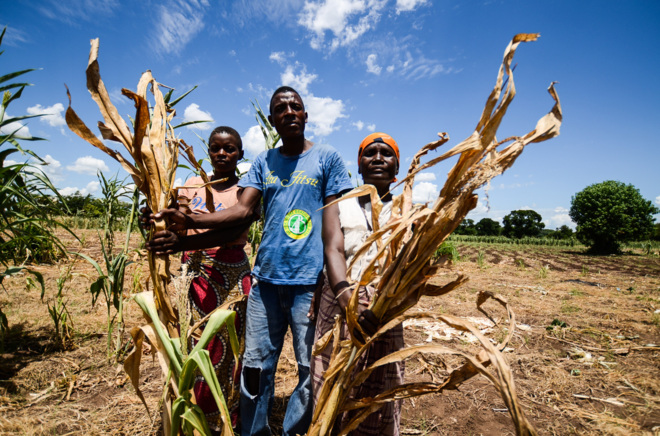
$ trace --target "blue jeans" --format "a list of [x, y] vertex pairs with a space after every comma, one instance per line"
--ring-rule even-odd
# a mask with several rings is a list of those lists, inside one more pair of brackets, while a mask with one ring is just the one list
[[248, 298], [246, 320], [246, 341], [241, 378], [241, 389], [240, 408], [242, 436], [257, 435], [271, 436], [271, 431], [268, 422], [274, 398], [274, 378], [285, 335], [290, 325], [292, 331], [294, 352], [297, 361], [299, 381], [288, 402], [283, 424], [283, 435], [305, 434], [311, 422], [313, 403], [311, 390], [310, 361], [315, 328], [315, 324], [307, 317], [316, 285], [276, 285], [259, 281], [252, 289]]

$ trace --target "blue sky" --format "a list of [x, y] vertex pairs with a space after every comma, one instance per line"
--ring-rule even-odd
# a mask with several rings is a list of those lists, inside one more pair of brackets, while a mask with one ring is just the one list
[[[2, 74], [26, 68], [41, 68], [23, 77], [32, 84], [9, 108], [10, 115], [49, 113], [47, 117], [28, 120], [24, 131], [49, 140], [25, 144], [52, 163], [45, 169], [62, 193], [99, 193], [96, 172], [125, 175], [117, 163], [70, 132], [63, 119], [67, 103], [64, 83], [70, 88], [76, 113], [94, 130], [100, 114], [84, 85], [90, 38], [100, 38], [100, 73], [120, 113], [128, 116], [134, 112], [129, 100], [119, 94], [122, 87], [135, 90], [141, 73], [150, 68], [156, 80], [183, 93], [195, 85], [199, 87], [176, 107], [178, 120], [210, 119], [214, 122], [177, 132], [203, 156], [198, 135], [206, 138], [215, 125], [229, 125], [241, 132], [249, 159], [263, 146], [251, 102], [257, 99], [265, 109], [273, 89], [285, 83], [301, 92], [309, 114], [307, 136], [315, 142], [330, 144], [340, 151], [351, 171], [356, 174], [356, 149], [363, 137], [375, 130], [391, 134], [400, 145], [404, 170], [419, 147], [436, 139], [437, 132], [448, 132], [451, 139], [439, 152], [463, 140], [472, 133], [494, 83], [505, 47], [515, 33], [541, 33], [540, 40], [519, 46], [514, 63], [517, 94], [497, 137], [526, 134], [554, 104], [545, 89], [555, 80], [565, 115], [559, 138], [529, 146], [510, 170], [493, 180], [487, 196], [481, 190], [479, 206], [468, 217], [476, 221], [486, 216], [500, 221], [511, 210], [530, 208], [540, 213], [549, 229], [568, 223], [571, 196], [591, 184], [613, 179], [636, 186], [645, 198], [660, 206], [660, 150], [657, 132], [660, 118], [660, 1], [537, 1], [500, 0], [455, 2], [423, 0], [281, 0], [229, 1], [195, 0], [135, 1], [119, 0], [15, 0], [0, 2], [0, 25], [9, 27], [3, 43]], [[421, 202], [434, 198], [444, 182], [452, 160], [418, 176], [414, 197]]]

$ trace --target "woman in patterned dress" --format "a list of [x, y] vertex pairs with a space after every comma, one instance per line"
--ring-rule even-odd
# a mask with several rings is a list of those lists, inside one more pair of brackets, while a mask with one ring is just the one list
[[[345, 317], [346, 308], [362, 270], [375, 256], [377, 249], [376, 244], [355, 264], [347, 275], [347, 266], [373, 230], [371, 206], [368, 195], [357, 198], [350, 198], [335, 205], [339, 209], [332, 220], [324, 221], [324, 250], [326, 262], [326, 280], [321, 292], [316, 327], [315, 342], [319, 341], [324, 334], [333, 328], [336, 316]], [[364, 183], [375, 186], [383, 203], [383, 207], [379, 217], [379, 224], [382, 228], [391, 217], [392, 205], [390, 186], [396, 179], [399, 167], [399, 148], [392, 137], [384, 133], [377, 132], [366, 137], [360, 145], [358, 153], [358, 171], [362, 175]], [[394, 401], [386, 404], [366, 418], [351, 435], [391, 436], [399, 434], [401, 401]], [[350, 393], [353, 398], [373, 397], [403, 383], [404, 367], [403, 362], [395, 362], [380, 367], [373, 371], [365, 381]], [[379, 359], [403, 347], [403, 328], [400, 324], [372, 343], [369, 349], [356, 368], [359, 372]], [[317, 355], [312, 357], [312, 380], [314, 397], [317, 402], [332, 352], [332, 346], [327, 346]], [[363, 329], [370, 335], [376, 332], [378, 323], [372, 312], [366, 309], [375, 291], [371, 286], [361, 286], [359, 290], [360, 312], [359, 321]], [[360, 410], [345, 413], [337, 419], [333, 433], [345, 427]], [[348, 329], [344, 319], [341, 339], [348, 337]], [[325, 232], [328, 228], [339, 226], [342, 232]]]
[[[237, 311], [236, 328], [240, 345], [239, 356], [243, 355], [244, 347], [246, 299], [241, 297], [249, 294], [251, 286], [251, 269], [248, 257], [244, 250], [249, 226], [249, 222], [238, 227], [220, 232], [203, 229], [190, 229], [184, 237], [168, 231], [159, 232], [151, 239], [161, 245], [164, 238], [170, 245], [169, 253], [183, 251], [182, 262], [193, 276], [188, 295], [190, 325], [192, 326], [216, 308], [233, 300], [228, 309]], [[241, 190], [237, 185], [239, 179], [236, 173], [237, 162], [243, 158], [242, 141], [237, 131], [230, 127], [221, 126], [214, 129], [210, 136], [208, 146], [209, 156], [214, 170], [211, 181], [222, 180], [211, 185], [215, 210], [227, 209], [237, 203]], [[227, 328], [223, 327], [211, 341], [207, 347], [232, 418], [232, 426], [236, 428], [238, 421], [238, 408], [240, 389], [239, 377], [234, 378], [234, 374], [240, 374], [240, 368], [236, 372], [236, 365], [229, 341]], [[192, 177], [179, 189], [178, 207], [185, 214], [200, 214], [209, 213], [206, 202], [206, 193], [201, 177]], [[195, 401], [202, 409], [212, 430], [219, 431], [221, 423], [220, 413], [209, 388], [203, 377], [199, 373], [194, 386]], [[196, 344], [194, 334], [189, 344], [191, 350]]]

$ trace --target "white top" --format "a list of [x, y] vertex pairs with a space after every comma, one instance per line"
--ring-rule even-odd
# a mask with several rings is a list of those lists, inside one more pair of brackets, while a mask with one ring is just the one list
[[[363, 210], [357, 198], [351, 198], [344, 201], [339, 202], [339, 215], [341, 228], [344, 235], [344, 249], [347, 265], [349, 265], [354, 256], [372, 232], [372, 216], [371, 203], [366, 203]], [[356, 281], [360, 276], [364, 267], [376, 256], [377, 250], [377, 246], [374, 242], [367, 253], [354, 264], [352, 270], [347, 272], [348, 278], [352, 281]], [[392, 201], [384, 203], [379, 219], [379, 224], [382, 228], [390, 219], [392, 208]], [[382, 239], [386, 239], [388, 235], [386, 234]]]

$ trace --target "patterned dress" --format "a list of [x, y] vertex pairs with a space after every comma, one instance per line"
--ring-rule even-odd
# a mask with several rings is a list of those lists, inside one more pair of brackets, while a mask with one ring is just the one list
[[[195, 324], [216, 308], [227, 302], [249, 294], [251, 287], [251, 270], [248, 257], [243, 249], [247, 239], [247, 231], [233, 241], [220, 247], [203, 250], [183, 252], [182, 262], [188, 265], [188, 270], [193, 276], [188, 295], [190, 312], [190, 325]], [[238, 408], [240, 392], [240, 383], [238, 378], [241, 362], [236, 362], [232, 352], [227, 329], [223, 327], [210, 342], [207, 348], [232, 418], [232, 425], [236, 427], [238, 420]], [[221, 427], [221, 417], [208, 385], [198, 372], [194, 388], [196, 402], [204, 412], [211, 429], [218, 431]], [[196, 177], [188, 180], [186, 187], [179, 190], [179, 201], [181, 205], [187, 204], [192, 213], [209, 213], [206, 205], [204, 189], [191, 187], [203, 184], [201, 178]], [[239, 354], [242, 358], [244, 350], [246, 298], [231, 304], [228, 309], [236, 311], [236, 330], [239, 337]], [[222, 191], [213, 190], [215, 210], [221, 210], [232, 206], [237, 203], [238, 186], [234, 186]], [[190, 351], [197, 344], [193, 337], [189, 344]], [[189, 234], [202, 232], [205, 230], [189, 230]]]

